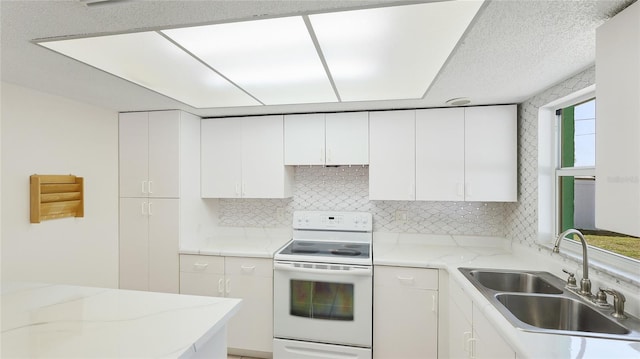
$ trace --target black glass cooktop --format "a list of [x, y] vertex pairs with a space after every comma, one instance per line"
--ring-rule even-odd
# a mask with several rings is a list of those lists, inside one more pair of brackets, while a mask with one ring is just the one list
[[313, 241], [295, 240], [280, 251], [280, 254], [287, 255], [310, 256], [333, 257], [358, 258], [363, 258], [365, 259], [370, 257], [370, 243], [337, 242]]

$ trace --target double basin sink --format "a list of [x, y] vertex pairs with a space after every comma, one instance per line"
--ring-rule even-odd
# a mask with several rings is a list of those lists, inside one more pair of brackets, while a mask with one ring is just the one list
[[640, 341], [640, 319], [630, 316], [624, 319], [614, 318], [611, 314], [614, 309], [610, 306], [598, 306], [590, 300], [577, 295], [565, 288], [565, 281], [547, 272], [460, 268], [462, 273], [496, 308], [514, 327], [531, 332], [615, 339]]

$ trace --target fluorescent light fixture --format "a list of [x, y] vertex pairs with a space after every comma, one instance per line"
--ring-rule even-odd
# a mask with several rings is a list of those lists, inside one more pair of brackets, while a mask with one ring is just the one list
[[289, 17], [166, 30], [162, 32], [187, 50], [267, 105], [303, 103], [336, 102], [337, 98], [302, 17]]
[[390, 100], [395, 99], [416, 99], [422, 97], [436, 76], [483, 3], [483, 1], [446, 1], [440, 2], [310, 15], [309, 18], [342, 101]]
[[[194, 107], [205, 108], [385, 100], [417, 99], [422, 98], [482, 5], [484, 0], [464, 0], [435, 2], [347, 11], [278, 18], [95, 37], [42, 41], [40, 45]], [[81, 0], [88, 4], [104, 0]]]
[[260, 103], [179, 48], [156, 32], [135, 33], [55, 41], [39, 43], [41, 45], [107, 72], [197, 108], [260, 105]]

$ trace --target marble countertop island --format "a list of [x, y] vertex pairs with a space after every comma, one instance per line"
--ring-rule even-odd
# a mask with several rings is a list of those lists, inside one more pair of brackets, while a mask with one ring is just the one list
[[92, 357], [113, 358], [176, 358], [199, 357], [206, 353], [220, 353], [226, 357], [226, 323], [239, 309], [241, 300], [125, 290], [36, 283], [2, 283], [1, 358], [88, 358]]

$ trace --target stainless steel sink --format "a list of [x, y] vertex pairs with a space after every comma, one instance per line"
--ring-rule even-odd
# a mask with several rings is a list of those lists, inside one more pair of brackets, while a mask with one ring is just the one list
[[555, 296], [545, 296], [510, 294], [496, 294], [496, 299], [512, 314], [519, 320], [534, 327], [555, 330], [600, 333], [624, 335], [631, 332], [627, 329], [587, 305], [570, 298]]
[[499, 271], [477, 270], [472, 270], [468, 273], [475, 278], [479, 283], [485, 287], [496, 291], [507, 292], [541, 293], [550, 294], [561, 294], [563, 290], [554, 286], [546, 280], [541, 277], [541, 273], [537, 272], [520, 272]]
[[601, 306], [565, 288], [566, 282], [550, 273], [537, 271], [504, 270], [469, 268], [459, 268], [460, 271], [514, 327], [525, 331], [542, 333], [640, 341], [640, 320], [630, 315], [627, 319], [614, 318], [612, 306]]

